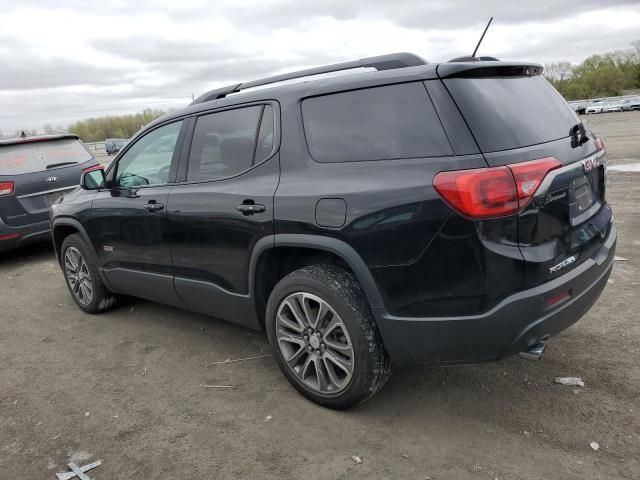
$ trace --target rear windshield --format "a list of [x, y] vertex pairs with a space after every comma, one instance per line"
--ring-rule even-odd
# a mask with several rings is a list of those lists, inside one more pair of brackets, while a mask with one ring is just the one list
[[305, 99], [302, 104], [303, 121], [309, 149], [313, 158], [320, 162], [339, 162], [443, 156], [452, 154], [451, 147], [423, 83], [408, 83], [344, 92]]
[[579, 122], [574, 112], [557, 92], [542, 76], [528, 77], [466, 78], [445, 79], [445, 83], [462, 112], [483, 152], [489, 152], [523, 147], [551, 141], [569, 136], [570, 129]]
[[37, 142], [16, 145], [0, 146], [0, 175], [16, 175], [43, 171], [49, 169], [83, 163], [91, 159], [91, 155], [77, 139], [61, 139], [49, 141]]

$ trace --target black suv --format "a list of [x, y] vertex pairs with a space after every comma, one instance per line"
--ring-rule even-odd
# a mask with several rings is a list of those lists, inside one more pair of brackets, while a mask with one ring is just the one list
[[[74, 300], [86, 312], [97, 313], [111, 306], [117, 293], [131, 295], [219, 317], [266, 332], [278, 364], [292, 385], [312, 401], [333, 408], [346, 408], [368, 398], [386, 383], [393, 363], [456, 364], [500, 359], [516, 353], [539, 359], [548, 339], [578, 320], [601, 295], [611, 271], [617, 234], [605, 196], [605, 153], [602, 142], [585, 129], [569, 106], [541, 75], [540, 65], [493, 61], [470, 61], [430, 64], [411, 54], [394, 54], [287, 74], [207, 92], [188, 107], [150, 123], [127, 144], [106, 172], [90, 168], [81, 179], [82, 188], [52, 205], [51, 217], [55, 249]], [[370, 71], [320, 78], [311, 76], [364, 67]]]

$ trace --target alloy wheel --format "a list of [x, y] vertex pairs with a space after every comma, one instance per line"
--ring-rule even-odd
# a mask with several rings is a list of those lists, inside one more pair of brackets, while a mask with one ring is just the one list
[[86, 262], [80, 251], [74, 247], [70, 247], [66, 249], [64, 256], [64, 262], [65, 274], [72, 293], [78, 302], [83, 305], [89, 305], [93, 298], [93, 286]]
[[330, 395], [339, 393], [348, 386], [353, 375], [355, 357], [352, 343], [346, 328], [340, 317], [330, 305], [318, 296], [305, 292], [297, 292], [286, 297], [279, 305], [276, 317], [276, 337], [280, 351], [288, 368], [304, 385], [314, 391]]

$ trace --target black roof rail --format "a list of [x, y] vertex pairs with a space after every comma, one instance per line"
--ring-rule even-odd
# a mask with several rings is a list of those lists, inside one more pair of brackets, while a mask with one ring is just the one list
[[192, 104], [202, 103], [212, 100], [223, 98], [229, 94], [238, 92], [242, 90], [298, 78], [359, 68], [374, 68], [379, 71], [423, 65], [427, 63], [424, 59], [414, 54], [402, 52], [403, 53], [397, 53], [371, 57], [297, 71], [233, 85], [209, 91], [195, 99]]
[[209, 91], [200, 96], [193, 101], [191, 105], [222, 98], [224, 98], [226, 95], [239, 91], [239, 87], [243, 84], [239, 83], [224, 87], [223, 87]]

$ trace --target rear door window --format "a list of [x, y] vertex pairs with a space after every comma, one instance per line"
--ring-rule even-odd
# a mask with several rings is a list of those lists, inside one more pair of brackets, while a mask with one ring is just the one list
[[579, 122], [574, 112], [556, 90], [541, 76], [527, 77], [465, 78], [444, 79], [444, 82], [469, 125], [483, 153], [524, 147], [568, 137], [571, 128]]
[[0, 175], [15, 175], [39, 172], [51, 169], [83, 163], [93, 158], [84, 146], [76, 139], [61, 139], [16, 145], [0, 146]]
[[191, 147], [187, 172], [187, 181], [205, 181], [221, 179], [236, 175], [250, 168], [268, 157], [273, 149], [273, 111], [271, 106], [258, 105], [213, 113], [198, 117]]
[[321, 162], [342, 162], [443, 156], [452, 155], [451, 147], [423, 83], [407, 83], [344, 92], [305, 99], [302, 104], [303, 121], [309, 150], [315, 160]]

